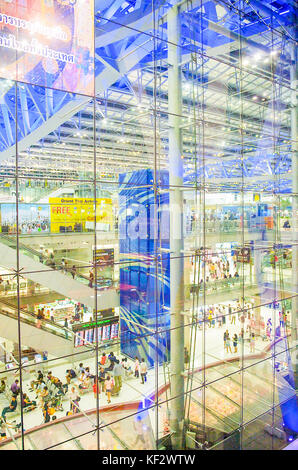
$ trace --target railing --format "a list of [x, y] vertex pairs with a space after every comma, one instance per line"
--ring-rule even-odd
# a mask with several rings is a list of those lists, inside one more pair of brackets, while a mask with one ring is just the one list
[[[50, 320], [42, 319], [43, 320], [38, 320], [35, 314], [22, 308], [19, 309], [20, 317], [21, 321], [30, 325], [37, 328], [40, 323], [40, 329], [41, 329], [49, 333], [62, 337], [67, 340], [72, 341], [73, 334], [72, 330], [71, 330]], [[14, 319], [18, 320], [18, 311], [17, 307], [1, 299], [0, 302], [0, 313]]]
[[[21, 321], [39, 329], [63, 338], [64, 339], [69, 341], [73, 341], [73, 338], [79, 334], [70, 329], [64, 326], [58, 324], [50, 320], [46, 319], [37, 319], [37, 316], [33, 313], [20, 307], [20, 319]], [[1, 299], [0, 302], [0, 313], [15, 319], [18, 320], [18, 312], [17, 307]], [[84, 346], [92, 348], [95, 346], [88, 341], [84, 340]]]
[[[206, 232], [217, 233], [221, 232], [230, 233], [238, 232], [242, 230], [246, 230], [250, 232], [269, 231], [277, 230], [276, 224], [271, 220], [265, 221], [263, 217], [254, 219], [254, 218], [242, 220], [238, 219], [234, 220], [205, 220], [204, 226], [198, 223], [190, 228], [186, 229], [186, 235], [193, 235], [203, 232], [203, 226]], [[283, 232], [292, 231], [291, 227], [289, 228], [281, 226], [281, 231]]]
[[[45, 255], [43, 253], [31, 248], [26, 245], [19, 242], [18, 246], [20, 251], [21, 252], [35, 261], [39, 262], [46, 265], [50, 269], [61, 271], [63, 274], [67, 274], [71, 275], [71, 267], [65, 268], [61, 266], [57, 266], [53, 267], [50, 263], [51, 263], [51, 259]], [[11, 248], [16, 249], [17, 247], [17, 243], [15, 237], [11, 237], [6, 235], [1, 234], [0, 241]], [[76, 272], [75, 279], [82, 283], [86, 285], [90, 282], [88, 277]]]
[[255, 284], [246, 277], [240, 276], [238, 277], [234, 277], [225, 279], [213, 280], [200, 284], [190, 284], [190, 294], [197, 294], [201, 292], [205, 289], [210, 292], [215, 291], [219, 291], [232, 289], [236, 287], [240, 287], [244, 281], [247, 288]]

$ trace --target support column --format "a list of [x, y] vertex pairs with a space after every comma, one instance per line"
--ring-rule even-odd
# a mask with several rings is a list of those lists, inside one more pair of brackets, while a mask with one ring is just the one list
[[[290, 74], [291, 78], [291, 88], [293, 89], [291, 99], [291, 129], [292, 151], [292, 245], [292, 289], [293, 295], [297, 295], [292, 299], [291, 324], [292, 345], [297, 345], [298, 337], [298, 333], [297, 329], [298, 325], [298, 300], [297, 296], [298, 292], [298, 272], [297, 268], [298, 260], [298, 184], [298, 163], [297, 140], [297, 80], [297, 51], [294, 43], [291, 52], [291, 58], [292, 62]], [[294, 371], [296, 375], [296, 384], [298, 380], [298, 353], [297, 349], [293, 353], [293, 361]]]
[[170, 244], [171, 260], [170, 264], [171, 338], [171, 371], [170, 375], [171, 387], [170, 416], [170, 427], [172, 434], [172, 444], [174, 449], [181, 449], [183, 438], [182, 434], [184, 415], [184, 379], [182, 375], [184, 367], [184, 316], [180, 314], [184, 308], [184, 271], [183, 248], [183, 170], [181, 129], [180, 129], [182, 110], [181, 83], [182, 79], [181, 72], [181, 50], [180, 46], [181, 26], [178, 7], [174, 6], [169, 10], [167, 19], [168, 33], [168, 60], [169, 64], [168, 77], [169, 140], [169, 172], [170, 194]]

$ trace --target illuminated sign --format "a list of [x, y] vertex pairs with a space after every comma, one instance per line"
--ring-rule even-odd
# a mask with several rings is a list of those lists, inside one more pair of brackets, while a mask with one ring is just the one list
[[[95, 207], [93, 198], [49, 198], [49, 201], [51, 209], [51, 232], [57, 232], [61, 231], [61, 227], [69, 227], [73, 230], [81, 231], [90, 230], [94, 230], [95, 220]], [[96, 201], [96, 223], [100, 223], [103, 224], [110, 229], [113, 221], [113, 217], [112, 200], [109, 198], [98, 198]]]
[[119, 318], [120, 317], [116, 316], [105, 319], [99, 320], [96, 322], [90, 322], [75, 324], [72, 328], [75, 334], [74, 337], [74, 346], [79, 347], [85, 345], [97, 343], [104, 343], [108, 341], [117, 340], [119, 336]]
[[94, 95], [94, 0], [66, 0], [0, 0], [0, 53], [1, 57], [0, 72], [0, 77], [63, 90], [71, 92], [86, 94], [90, 96]]
[[244, 263], [250, 263], [250, 258], [251, 252], [250, 248], [239, 248], [235, 250], [236, 258], [237, 258], [237, 262]]

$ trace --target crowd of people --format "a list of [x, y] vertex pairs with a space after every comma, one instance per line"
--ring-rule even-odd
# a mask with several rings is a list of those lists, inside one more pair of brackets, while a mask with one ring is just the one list
[[[6, 381], [2, 380], [0, 386], [0, 393], [6, 394], [9, 404], [2, 409], [1, 416], [1, 425], [3, 428], [4, 423], [11, 424], [7, 419], [7, 415], [18, 411], [21, 403], [24, 412], [28, 412], [37, 408], [42, 411], [43, 418], [43, 422], [46, 423], [56, 419], [56, 411], [64, 411], [63, 405], [66, 399], [70, 402], [65, 415], [77, 414], [81, 411], [80, 404], [81, 397], [86, 393], [93, 393], [96, 400], [99, 397], [105, 397], [108, 404], [112, 402], [112, 397], [119, 396], [125, 379], [132, 377], [139, 378], [142, 385], [147, 381], [147, 365], [144, 359], [136, 357], [134, 361], [130, 361], [126, 358], [118, 359], [114, 353], [110, 351], [109, 355], [103, 352], [99, 360], [97, 375], [91, 372], [90, 367], [81, 363], [76, 367], [67, 369], [64, 378], [57, 377], [50, 371], [46, 371], [38, 370], [33, 378], [30, 382], [28, 393], [20, 390], [19, 380], [17, 378], [9, 388]], [[35, 394], [34, 398], [29, 396]]]
[[199, 255], [197, 254], [191, 258], [191, 266], [193, 266], [193, 273], [191, 273], [190, 280], [196, 278], [195, 284], [191, 284], [190, 293], [198, 293], [200, 289], [204, 286], [212, 288], [217, 288], [217, 285], [224, 286], [230, 283], [233, 284], [240, 280], [238, 269], [240, 264], [237, 260], [237, 255], [235, 251], [232, 257], [228, 256], [223, 253], [206, 255], [205, 261], [201, 256], [200, 262], [200, 266], [198, 265]]
[[[239, 300], [232, 304], [228, 303], [224, 304], [210, 305], [204, 308], [202, 306], [198, 311], [198, 325], [199, 329], [203, 328], [204, 323], [208, 329], [217, 328], [224, 328], [223, 338], [224, 344], [224, 352], [228, 354], [236, 354], [238, 351], [238, 347], [246, 341], [249, 343], [249, 350], [251, 353], [255, 352], [256, 332], [256, 321], [254, 313], [252, 313], [252, 303], [248, 302], [245, 302], [243, 308], [242, 307]], [[231, 334], [228, 328], [232, 328], [233, 332]], [[238, 333], [234, 330], [239, 328]]]
[[240, 301], [239, 300], [231, 305], [231, 303], [227, 304], [223, 303], [209, 305], [205, 307], [200, 307], [198, 310], [198, 322], [199, 328], [203, 328], [203, 322], [205, 321], [208, 327], [211, 328], [219, 327], [220, 328], [230, 323], [232, 325], [236, 325], [236, 320], [240, 322], [241, 328], [248, 327], [246, 328], [250, 330], [254, 330], [255, 326], [255, 318], [252, 312], [252, 303], [246, 301], [242, 308]]

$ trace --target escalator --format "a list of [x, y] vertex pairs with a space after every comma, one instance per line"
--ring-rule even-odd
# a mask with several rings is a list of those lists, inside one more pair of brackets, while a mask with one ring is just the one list
[[[49, 320], [42, 320], [39, 328], [37, 325], [37, 320], [36, 315], [28, 310], [20, 309], [21, 335], [23, 345], [30, 347], [38, 351], [47, 351], [55, 356], [61, 356], [70, 354], [74, 351], [73, 342], [73, 332], [56, 323]], [[18, 310], [14, 305], [1, 299], [0, 304], [0, 336], [18, 344]], [[82, 349], [87, 350], [83, 346]]]
[[[19, 262], [20, 270], [24, 272], [24, 276], [36, 283], [44, 286], [48, 288], [52, 291], [79, 302], [92, 309], [95, 307], [95, 289], [88, 287], [88, 277], [78, 274], [75, 280], [60, 270], [54, 269], [48, 265], [43, 264], [45, 257], [39, 252], [23, 244], [19, 243]], [[11, 271], [17, 271], [17, 262], [16, 239], [1, 234], [0, 241], [0, 252], [1, 266], [6, 268]], [[119, 306], [119, 296], [115, 289], [111, 288], [105, 291], [97, 290], [97, 310], [104, 310]]]

